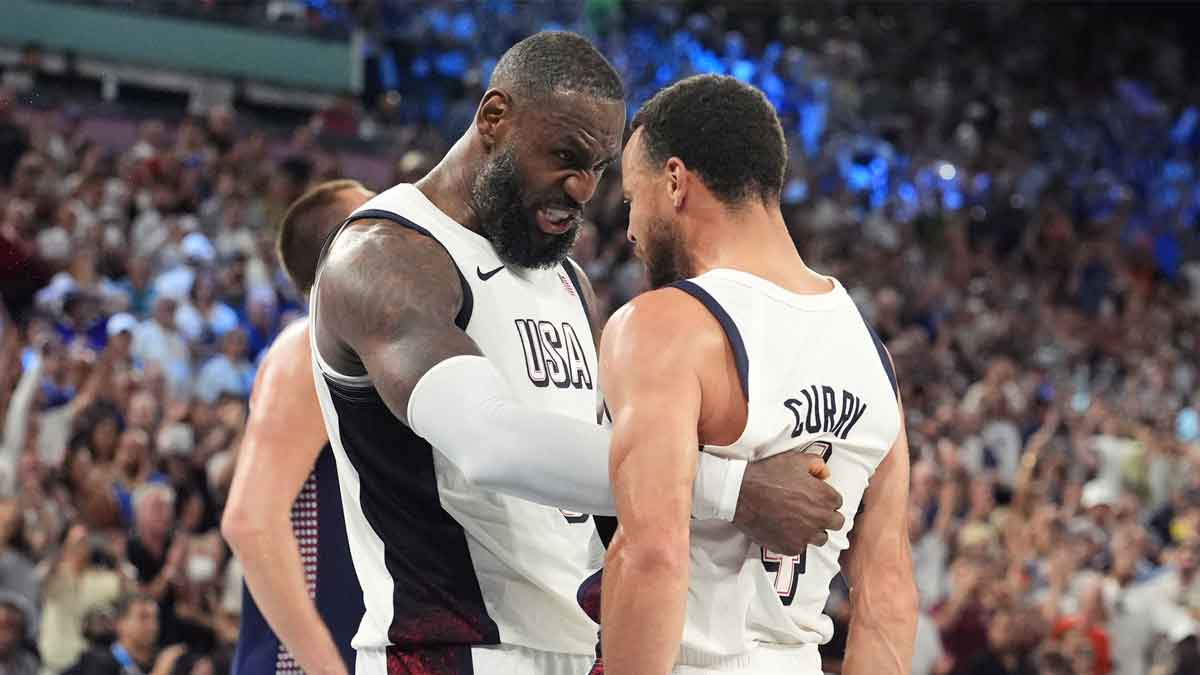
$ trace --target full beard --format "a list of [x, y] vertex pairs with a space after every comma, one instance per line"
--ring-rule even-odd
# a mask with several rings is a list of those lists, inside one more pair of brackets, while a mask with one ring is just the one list
[[512, 148], [507, 148], [486, 162], [477, 176], [472, 187], [472, 204], [481, 221], [482, 232], [505, 264], [536, 269], [553, 267], [563, 261], [574, 244], [579, 232], [579, 223], [574, 224], [571, 229], [560, 235], [550, 235], [541, 230], [532, 214], [536, 209], [527, 208], [522, 200], [524, 180], [517, 168]]
[[695, 276], [694, 270], [683, 234], [670, 218], [655, 217], [649, 224], [645, 238], [638, 251], [638, 255], [644, 264], [651, 289], [656, 289]]

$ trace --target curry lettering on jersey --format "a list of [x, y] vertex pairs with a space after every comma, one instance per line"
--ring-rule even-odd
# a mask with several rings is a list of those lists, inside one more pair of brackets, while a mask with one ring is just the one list
[[521, 341], [529, 379], [536, 387], [547, 387], [551, 384], [558, 388], [593, 389], [593, 382], [585, 352], [576, 331], [568, 321], [557, 325], [549, 321], [530, 319], [516, 319], [515, 326]]
[[843, 390], [839, 392], [832, 387], [813, 385], [799, 392], [798, 397], [786, 400], [783, 405], [795, 415], [795, 423], [791, 436], [795, 438], [805, 434], [831, 433], [839, 438], [845, 440], [854, 426], [861, 419], [866, 408], [866, 403], [858, 396], [848, 391]]

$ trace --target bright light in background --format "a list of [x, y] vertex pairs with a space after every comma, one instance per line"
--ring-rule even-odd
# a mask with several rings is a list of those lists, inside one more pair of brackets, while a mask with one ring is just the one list
[[947, 162], [942, 162], [938, 168], [938, 174], [941, 179], [948, 181], [953, 180], [956, 175], [956, 170], [954, 166]]

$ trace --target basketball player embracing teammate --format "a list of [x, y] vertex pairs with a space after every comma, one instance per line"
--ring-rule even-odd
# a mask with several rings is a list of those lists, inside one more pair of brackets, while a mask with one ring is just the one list
[[[596, 628], [574, 601], [578, 582], [598, 567], [602, 551], [591, 515], [616, 513], [608, 471], [609, 432], [595, 423], [601, 385], [594, 343], [592, 290], [581, 270], [566, 257], [601, 174], [617, 157], [625, 124], [623, 90], [612, 67], [585, 39], [568, 33], [540, 33], [517, 44], [500, 59], [472, 125], [437, 167], [418, 183], [394, 186], [361, 206], [330, 236], [315, 275], [310, 302], [312, 376], [336, 468], [348, 542], [365, 607], [353, 639], [356, 673], [586, 673], [593, 660]], [[816, 477], [823, 464], [809, 453], [789, 453], [761, 463], [699, 452], [689, 515], [728, 525], [775, 550], [794, 554], [843, 527], [838, 491]]]

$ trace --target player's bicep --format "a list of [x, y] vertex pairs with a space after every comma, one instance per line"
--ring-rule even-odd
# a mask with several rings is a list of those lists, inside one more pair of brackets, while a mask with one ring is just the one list
[[456, 355], [480, 355], [477, 345], [455, 322], [463, 300], [462, 282], [451, 258], [435, 240], [389, 223], [367, 224], [361, 227], [351, 226], [335, 243], [326, 262], [319, 287], [320, 330], [332, 333], [344, 347], [355, 355], [393, 414], [406, 423], [409, 398], [418, 381], [435, 365]]
[[363, 364], [375, 387], [393, 415], [407, 424], [408, 404], [414, 389], [423, 376], [438, 364], [455, 356], [482, 354], [475, 342], [453, 323], [444, 323], [417, 315], [402, 332], [393, 337], [366, 341], [358, 351]]
[[864, 494], [862, 512], [856, 517], [851, 536], [851, 544], [843, 562], [852, 586], [887, 577], [911, 581], [913, 572], [908, 530], [910, 456], [904, 427], [885, 458], [876, 469]]
[[613, 319], [602, 340], [601, 371], [605, 374], [607, 404], [612, 417], [613, 437], [610, 452], [610, 473], [623, 529], [662, 526], [662, 516], [685, 523], [691, 511], [691, 496], [698, 458], [698, 424], [701, 400], [699, 379], [685, 352], [668, 343], [655, 317], [649, 313], [626, 308]]

